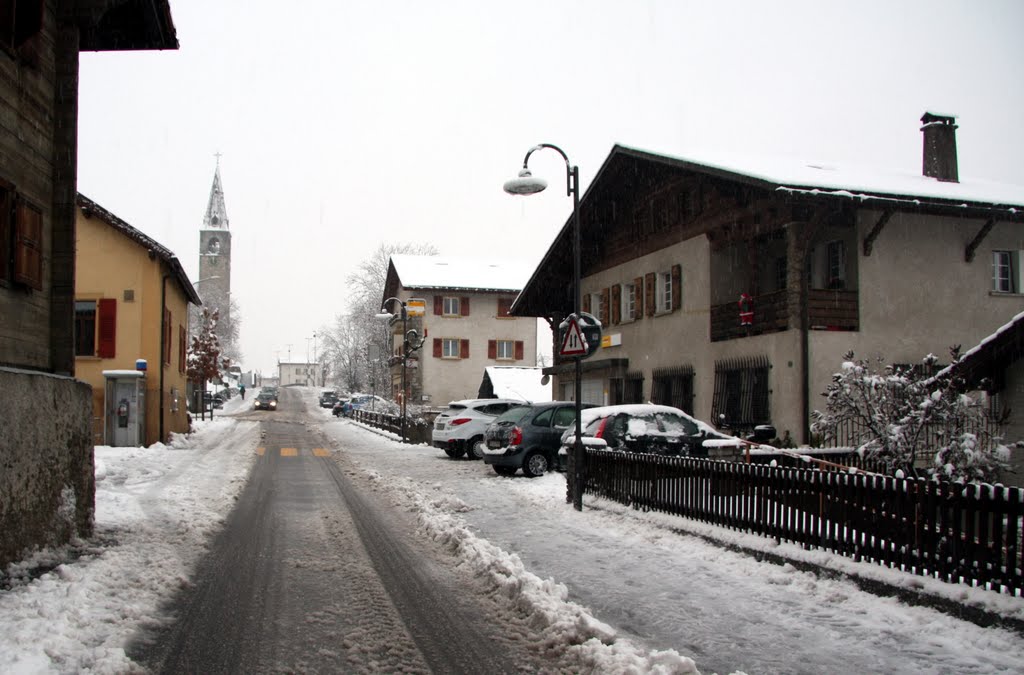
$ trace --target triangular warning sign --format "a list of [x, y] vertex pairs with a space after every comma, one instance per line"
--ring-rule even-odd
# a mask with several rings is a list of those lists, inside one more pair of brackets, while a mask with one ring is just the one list
[[561, 346], [560, 355], [564, 357], [579, 356], [586, 355], [588, 347], [587, 343], [579, 327], [576, 317], [571, 317]]

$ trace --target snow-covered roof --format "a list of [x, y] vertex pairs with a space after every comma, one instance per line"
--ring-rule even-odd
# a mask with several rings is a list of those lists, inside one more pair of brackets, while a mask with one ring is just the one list
[[817, 192], [862, 199], [868, 199], [878, 195], [904, 198], [948, 201], [1024, 208], [1024, 186], [1013, 185], [961, 176], [960, 182], [945, 182], [923, 175], [919, 168], [893, 169], [847, 163], [838, 163], [788, 157], [771, 157], [714, 151], [682, 155], [674, 155], [627, 146], [617, 146], [628, 152], [643, 153], [715, 172], [721, 172], [754, 179], [773, 185], [777, 189], [798, 192]]
[[539, 367], [493, 366], [487, 366], [484, 373], [491, 383], [494, 396], [501, 398], [526, 400], [535, 403], [548, 402], [552, 400], [550, 384], [542, 384], [543, 369]]
[[500, 262], [476, 258], [462, 258], [442, 256], [427, 256], [404, 254], [391, 255], [391, 264], [394, 268], [401, 287], [413, 289], [456, 289], [502, 291], [520, 291], [527, 280], [531, 270], [530, 264], [521, 261], [507, 260]]

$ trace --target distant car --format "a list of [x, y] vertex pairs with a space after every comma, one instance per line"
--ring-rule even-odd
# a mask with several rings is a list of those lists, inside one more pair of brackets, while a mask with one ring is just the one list
[[254, 401], [254, 409], [259, 410], [276, 410], [278, 405], [277, 395], [263, 391], [258, 395]]
[[339, 397], [332, 407], [332, 414], [335, 416], [343, 416], [345, 405], [351, 400], [347, 397]]
[[484, 452], [484, 430], [498, 416], [514, 407], [528, 406], [527, 402], [519, 400], [501, 399], [469, 399], [450, 402], [448, 408], [436, 417], [432, 431], [432, 445], [444, 451], [449, 457], [459, 458], [467, 454], [470, 459], [482, 459]]
[[337, 392], [333, 391], [323, 391], [319, 397], [319, 406], [325, 408], [332, 408], [339, 398]]
[[[711, 447], [748, 447], [751, 442], [722, 433], [676, 408], [651, 404], [628, 404], [593, 408], [582, 411], [582, 440], [587, 447], [629, 452], [677, 456], [707, 457]], [[558, 463], [563, 466], [568, 453], [575, 444], [575, 429], [574, 425], [563, 433]]]
[[[486, 427], [484, 436], [486, 446], [483, 450], [483, 463], [493, 466], [495, 472], [501, 475], [514, 475], [520, 468], [527, 477], [538, 477], [555, 467], [563, 433], [575, 423], [575, 404], [570, 401], [555, 401], [513, 408], [498, 417]], [[583, 408], [592, 408], [591, 404], [584, 404]]]

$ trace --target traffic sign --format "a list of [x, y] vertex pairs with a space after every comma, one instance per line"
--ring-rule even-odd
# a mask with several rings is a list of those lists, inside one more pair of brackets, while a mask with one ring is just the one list
[[575, 315], [569, 316], [567, 327], [563, 339], [560, 354], [563, 357], [585, 356], [588, 351], [588, 345], [581, 331]]

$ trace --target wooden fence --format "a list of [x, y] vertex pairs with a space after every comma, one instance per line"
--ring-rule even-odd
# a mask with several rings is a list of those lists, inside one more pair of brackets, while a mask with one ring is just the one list
[[1022, 592], [1021, 536], [1024, 525], [1024, 489], [999, 486], [947, 483], [923, 479], [898, 479], [893, 477], [741, 463], [683, 457], [645, 455], [588, 449], [586, 492], [639, 508], [660, 511], [793, 543], [950, 582], [965, 583], [1019, 596]]
[[[352, 412], [352, 417], [358, 421], [371, 426], [389, 431], [397, 435], [401, 435], [401, 416], [386, 413], [357, 409]], [[413, 444], [420, 444], [425, 443], [429, 445], [431, 441], [431, 428], [429, 423], [421, 418], [406, 417], [406, 443]]]

